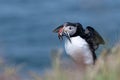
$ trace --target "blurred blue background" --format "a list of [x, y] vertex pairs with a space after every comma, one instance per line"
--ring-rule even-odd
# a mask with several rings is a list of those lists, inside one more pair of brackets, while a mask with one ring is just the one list
[[25, 63], [27, 66], [27, 70], [28, 68], [37, 69], [35, 70], [40, 69], [42, 70], [49, 67], [51, 62], [50, 55], [52, 49], [57, 48], [63, 48], [64, 50], [63, 44], [58, 40], [57, 35], [57, 34], [52, 33], [52, 30], [65, 22], [79, 22], [85, 27], [89, 25], [93, 27], [104, 37], [105, 41], [107, 41], [109, 46], [111, 46], [115, 43], [120, 39], [120, 0], [114, 0], [116, 1], [110, 0], [0, 0], [0, 56], [5, 58], [8, 62], [15, 64], [20, 64]]

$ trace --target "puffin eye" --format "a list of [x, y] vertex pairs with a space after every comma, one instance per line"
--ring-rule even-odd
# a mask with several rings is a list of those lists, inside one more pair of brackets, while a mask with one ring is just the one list
[[73, 28], [69, 27], [70, 30]]

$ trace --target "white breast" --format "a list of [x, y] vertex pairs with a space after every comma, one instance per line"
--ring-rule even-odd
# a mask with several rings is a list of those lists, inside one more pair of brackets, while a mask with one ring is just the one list
[[71, 40], [71, 42], [68, 40], [65, 41], [65, 47], [66, 53], [72, 57], [73, 59], [78, 60], [79, 58], [79, 61], [81, 57], [82, 58], [84, 59], [84, 63], [89, 64], [93, 64], [93, 60], [92, 53], [89, 48], [88, 44], [84, 39], [79, 36], [70, 38]]

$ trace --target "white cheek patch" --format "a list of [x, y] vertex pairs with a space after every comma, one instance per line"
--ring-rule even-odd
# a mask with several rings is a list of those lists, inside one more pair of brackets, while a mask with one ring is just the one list
[[[77, 27], [72, 26], [66, 26], [68, 27], [64, 27], [64, 30], [68, 32], [70, 36], [71, 35], [72, 35], [76, 33]], [[71, 30], [70, 28], [71, 27]]]
[[72, 28], [72, 30], [69, 30], [69, 34], [72, 35], [76, 33], [76, 27]]

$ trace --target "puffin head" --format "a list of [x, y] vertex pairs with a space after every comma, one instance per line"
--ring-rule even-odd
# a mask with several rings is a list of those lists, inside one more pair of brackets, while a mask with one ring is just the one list
[[83, 29], [81, 24], [79, 23], [75, 23], [68, 22], [64, 23], [63, 25], [61, 25], [55, 29], [54, 28], [53, 32], [58, 33], [58, 38], [62, 40], [64, 35], [65, 36], [66, 36], [68, 40], [69, 38], [69, 42], [70, 40], [71, 42], [70, 37], [74, 37], [75, 36], [80, 35], [81, 32], [83, 32]]

